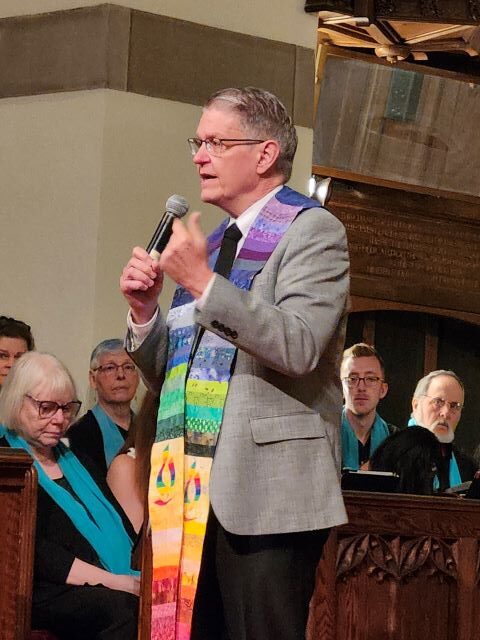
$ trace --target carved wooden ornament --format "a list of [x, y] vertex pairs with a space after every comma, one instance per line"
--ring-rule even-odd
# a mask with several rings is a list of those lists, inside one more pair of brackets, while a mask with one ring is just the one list
[[440, 540], [429, 536], [425, 536], [417, 538], [406, 538], [394, 537], [389, 539], [382, 536], [369, 534], [362, 534], [355, 536], [340, 538], [338, 544], [336, 571], [337, 580], [346, 580], [348, 574], [359, 572], [360, 568], [366, 568], [367, 574], [374, 577], [380, 582], [389, 577], [398, 581], [404, 581], [422, 569], [429, 575], [438, 577], [440, 581], [450, 579], [457, 580], [457, 566], [451, 547]]

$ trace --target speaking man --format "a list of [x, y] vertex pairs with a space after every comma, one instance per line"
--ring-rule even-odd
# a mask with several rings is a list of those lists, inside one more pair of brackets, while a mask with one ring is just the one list
[[460, 420], [464, 402], [464, 386], [461, 380], [453, 371], [445, 370], [437, 370], [429, 373], [418, 382], [412, 398], [412, 413], [408, 425], [418, 425], [426, 428], [433, 432], [441, 444], [442, 450], [442, 465], [437, 471], [437, 479], [436, 486], [440, 491], [473, 479], [477, 466], [474, 461], [457, 449], [453, 444], [456, 429]]
[[[199, 227], [199, 213], [191, 214], [187, 225], [176, 219], [171, 239], [157, 264], [138, 246], [121, 275], [121, 289], [130, 305], [130, 328], [127, 338], [128, 349], [151, 387], [157, 390], [164, 371], [150, 490], [150, 513], [154, 558], [152, 629], [155, 638], [298, 640], [304, 637], [310, 599], [314, 586], [315, 571], [329, 528], [347, 521], [337, 476], [340, 464], [339, 432], [341, 397], [338, 366], [343, 344], [349, 280], [347, 246], [343, 225], [316, 202], [284, 186], [289, 179], [297, 142], [296, 131], [281, 101], [265, 90], [250, 88], [221, 90], [207, 100], [195, 136], [188, 141], [199, 176], [202, 201], [216, 205], [229, 216], [207, 241]], [[178, 284], [170, 313], [165, 320], [156, 306], [165, 272]]]

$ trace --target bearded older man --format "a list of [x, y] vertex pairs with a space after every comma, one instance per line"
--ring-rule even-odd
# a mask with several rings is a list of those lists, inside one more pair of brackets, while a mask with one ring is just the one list
[[435, 434], [442, 447], [443, 464], [437, 471], [438, 487], [440, 491], [473, 479], [477, 466], [473, 460], [460, 451], [452, 444], [455, 437], [455, 432], [459, 422], [464, 403], [464, 386], [461, 380], [453, 371], [445, 370], [437, 370], [430, 373], [418, 381], [412, 400], [412, 413], [408, 426], [417, 425], [427, 428]]

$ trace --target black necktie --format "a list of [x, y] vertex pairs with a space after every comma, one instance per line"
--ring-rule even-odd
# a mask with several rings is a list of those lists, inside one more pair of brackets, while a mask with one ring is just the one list
[[[214, 268], [215, 272], [228, 279], [236, 254], [237, 245], [242, 235], [236, 224], [232, 224], [225, 230], [220, 249]], [[193, 343], [187, 368], [187, 371], [189, 371], [195, 354], [205, 330], [203, 327], [198, 327]]]
[[228, 279], [236, 254], [237, 245], [242, 235], [236, 224], [231, 224], [225, 231], [219, 253], [214, 267], [214, 271]]

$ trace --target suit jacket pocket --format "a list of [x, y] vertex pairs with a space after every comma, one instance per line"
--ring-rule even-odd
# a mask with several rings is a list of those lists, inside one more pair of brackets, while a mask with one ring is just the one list
[[321, 417], [315, 413], [308, 413], [304, 412], [293, 414], [269, 417], [250, 418], [250, 422], [253, 440], [258, 444], [265, 444], [289, 440], [308, 439], [324, 438], [326, 435], [325, 425]]

